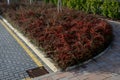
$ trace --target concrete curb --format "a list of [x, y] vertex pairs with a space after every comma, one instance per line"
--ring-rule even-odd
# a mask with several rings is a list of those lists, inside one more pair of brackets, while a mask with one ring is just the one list
[[[33, 44], [23, 35], [16, 29], [5, 19], [1, 16], [0, 17], [8, 26], [13, 32], [17, 34], [18, 37], [19, 35], [19, 38], [23, 40], [35, 53], [48, 67], [54, 72], [56, 72], [60, 71], [60, 68], [57, 67], [53, 64], [55, 63], [50, 62], [49, 58], [46, 58], [43, 52], [41, 51]], [[86, 61], [77, 65], [73, 66], [67, 68], [66, 71], [70, 70], [82, 65], [86, 64], [95, 59], [101, 56], [108, 51], [111, 46], [110, 47], [111, 43], [108, 48], [107, 48], [102, 52], [98, 55], [94, 57], [93, 58]], [[111, 22], [119, 23], [119, 22], [108, 20], [106, 21]]]
[[[110, 45], [109, 43], [109, 46], [102, 52], [96, 56], [84, 62], [77, 65], [73, 66], [67, 68], [66, 71], [76, 68], [76, 67], [84, 65], [90, 62], [91, 61], [96, 59], [100, 57], [106, 53], [111, 47], [112, 41]], [[120, 25], [120, 22], [113, 21], [109, 20], [106, 21], [110, 22], [119, 23]]]
[[60, 69], [53, 64], [55, 63], [50, 62], [49, 58], [46, 58], [43, 52], [38, 49], [35, 45], [30, 42], [28, 38], [27, 38], [21, 33], [10, 24], [6, 19], [1, 16], [0, 17], [4, 23], [8, 25], [8, 26], [19, 38], [25, 42], [25, 45], [26, 43], [28, 47], [29, 46], [34, 52], [46, 65], [54, 72], [60, 71]]
[[117, 23], [115, 24], [120, 24], [120, 22], [117, 21], [107, 20], [108, 22]]
[[105, 50], [96, 56], [84, 62], [74, 66], [70, 67], [69, 67], [65, 70], [68, 71], [77, 67], [80, 66], [84, 65], [100, 57], [106, 53], [111, 47], [112, 42]]

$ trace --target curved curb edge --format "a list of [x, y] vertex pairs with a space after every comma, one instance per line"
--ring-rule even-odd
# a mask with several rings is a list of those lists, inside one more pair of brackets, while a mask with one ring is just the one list
[[[44, 52], [40, 51], [37, 47], [28, 40], [28, 38], [27, 38], [21, 33], [10, 24], [6, 19], [1, 16], [0, 17], [2, 20], [2, 21], [6, 23], [11, 30], [15, 33], [16, 33], [17, 36], [19, 36], [19, 38], [23, 40], [34, 52], [47, 66], [54, 72], [57, 72], [61, 70], [61, 69], [55, 66], [54, 63], [50, 62], [49, 58], [47, 59], [44, 54]], [[93, 58], [86, 61], [77, 65], [73, 66], [67, 68], [66, 71], [73, 69], [79, 66], [84, 65], [88, 63], [93, 60], [94, 60], [99, 57], [101, 56], [109, 50], [111, 46], [112, 42], [111, 43], [103, 52], [102, 52], [98, 55], [94, 57]], [[114, 22], [119, 23], [119, 22], [108, 20], [106, 21], [110, 22]]]

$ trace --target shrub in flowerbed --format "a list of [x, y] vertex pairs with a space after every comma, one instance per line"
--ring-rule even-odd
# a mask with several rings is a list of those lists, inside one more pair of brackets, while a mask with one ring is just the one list
[[[74, 65], [74, 64], [82, 62], [87, 60], [95, 56], [105, 49], [111, 40], [112, 30], [109, 24], [107, 23], [103, 20], [98, 19], [93, 17], [94, 16], [86, 16], [86, 17], [81, 15], [77, 15], [78, 18], [71, 17], [71, 15], [67, 16], [64, 16], [62, 20], [63, 20], [63, 24], [61, 20], [61, 24], [55, 26], [49, 27], [51, 28], [46, 28], [46, 31], [42, 37], [39, 37], [39, 41], [41, 42], [40, 46], [41, 44], [47, 52], [46, 52], [49, 57], [50, 57], [59, 64], [62, 68], [66, 68], [66, 67]], [[59, 20], [58, 18], [57, 20]]]
[[36, 42], [38, 46], [43, 48], [45, 52], [46, 55], [52, 59], [63, 69], [76, 64], [81, 63], [97, 55], [101, 52], [108, 46], [112, 39], [112, 29], [110, 25], [104, 20], [102, 20], [92, 15], [83, 13], [83, 12], [67, 9], [63, 9], [63, 12], [58, 14], [55, 8], [34, 7], [34, 9], [33, 9], [29, 7], [20, 7], [19, 9], [15, 11], [10, 9], [12, 11], [14, 11], [14, 13], [12, 12], [7, 13], [7, 17], [11, 18], [14, 22], [16, 22], [19, 27], [28, 37]]
[[[119, 19], [120, 21], [120, 1], [118, 0], [61, 0], [62, 5], [70, 8], [79, 10], [84, 11], [87, 13], [91, 13], [95, 15], [96, 14], [101, 15], [105, 17], [107, 17], [113, 19]], [[54, 5], [58, 5], [58, 0], [43, 0], [47, 3], [53, 3]]]

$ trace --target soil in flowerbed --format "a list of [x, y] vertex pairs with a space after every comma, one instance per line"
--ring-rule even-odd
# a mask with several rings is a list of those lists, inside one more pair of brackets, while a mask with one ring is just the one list
[[66, 69], [67, 67], [75, 65], [83, 62], [91, 58], [92, 58], [102, 52], [110, 43], [112, 39], [112, 29], [110, 25], [104, 20], [102, 20], [94, 16], [95, 15], [86, 14], [82, 12], [65, 8], [63, 10], [61, 13], [57, 13], [57, 11], [55, 7], [53, 6], [47, 5], [49, 6], [32, 5], [32, 7], [29, 5], [20, 6], [16, 5], [19, 6], [16, 8], [13, 6], [6, 9], [1, 8], [4, 10], [3, 16], [10, 20], [18, 26], [16, 27], [20, 30], [36, 44], [36, 45], [44, 50], [46, 55], [58, 64], [62, 69]]

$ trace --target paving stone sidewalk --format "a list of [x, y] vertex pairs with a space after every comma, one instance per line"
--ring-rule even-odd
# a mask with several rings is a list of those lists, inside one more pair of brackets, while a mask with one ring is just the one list
[[29, 77], [27, 73], [26, 74], [26, 70], [38, 67], [27, 54], [24, 50], [16, 41], [0, 23], [0, 80], [20, 80], [24, 78]]
[[114, 39], [108, 50], [101, 56], [84, 65], [85, 66], [78, 67], [69, 71], [64, 72], [60, 72], [54, 73], [40, 77], [33, 79], [36, 80], [120, 80], [120, 23], [111, 22], [112, 27], [113, 25]]

